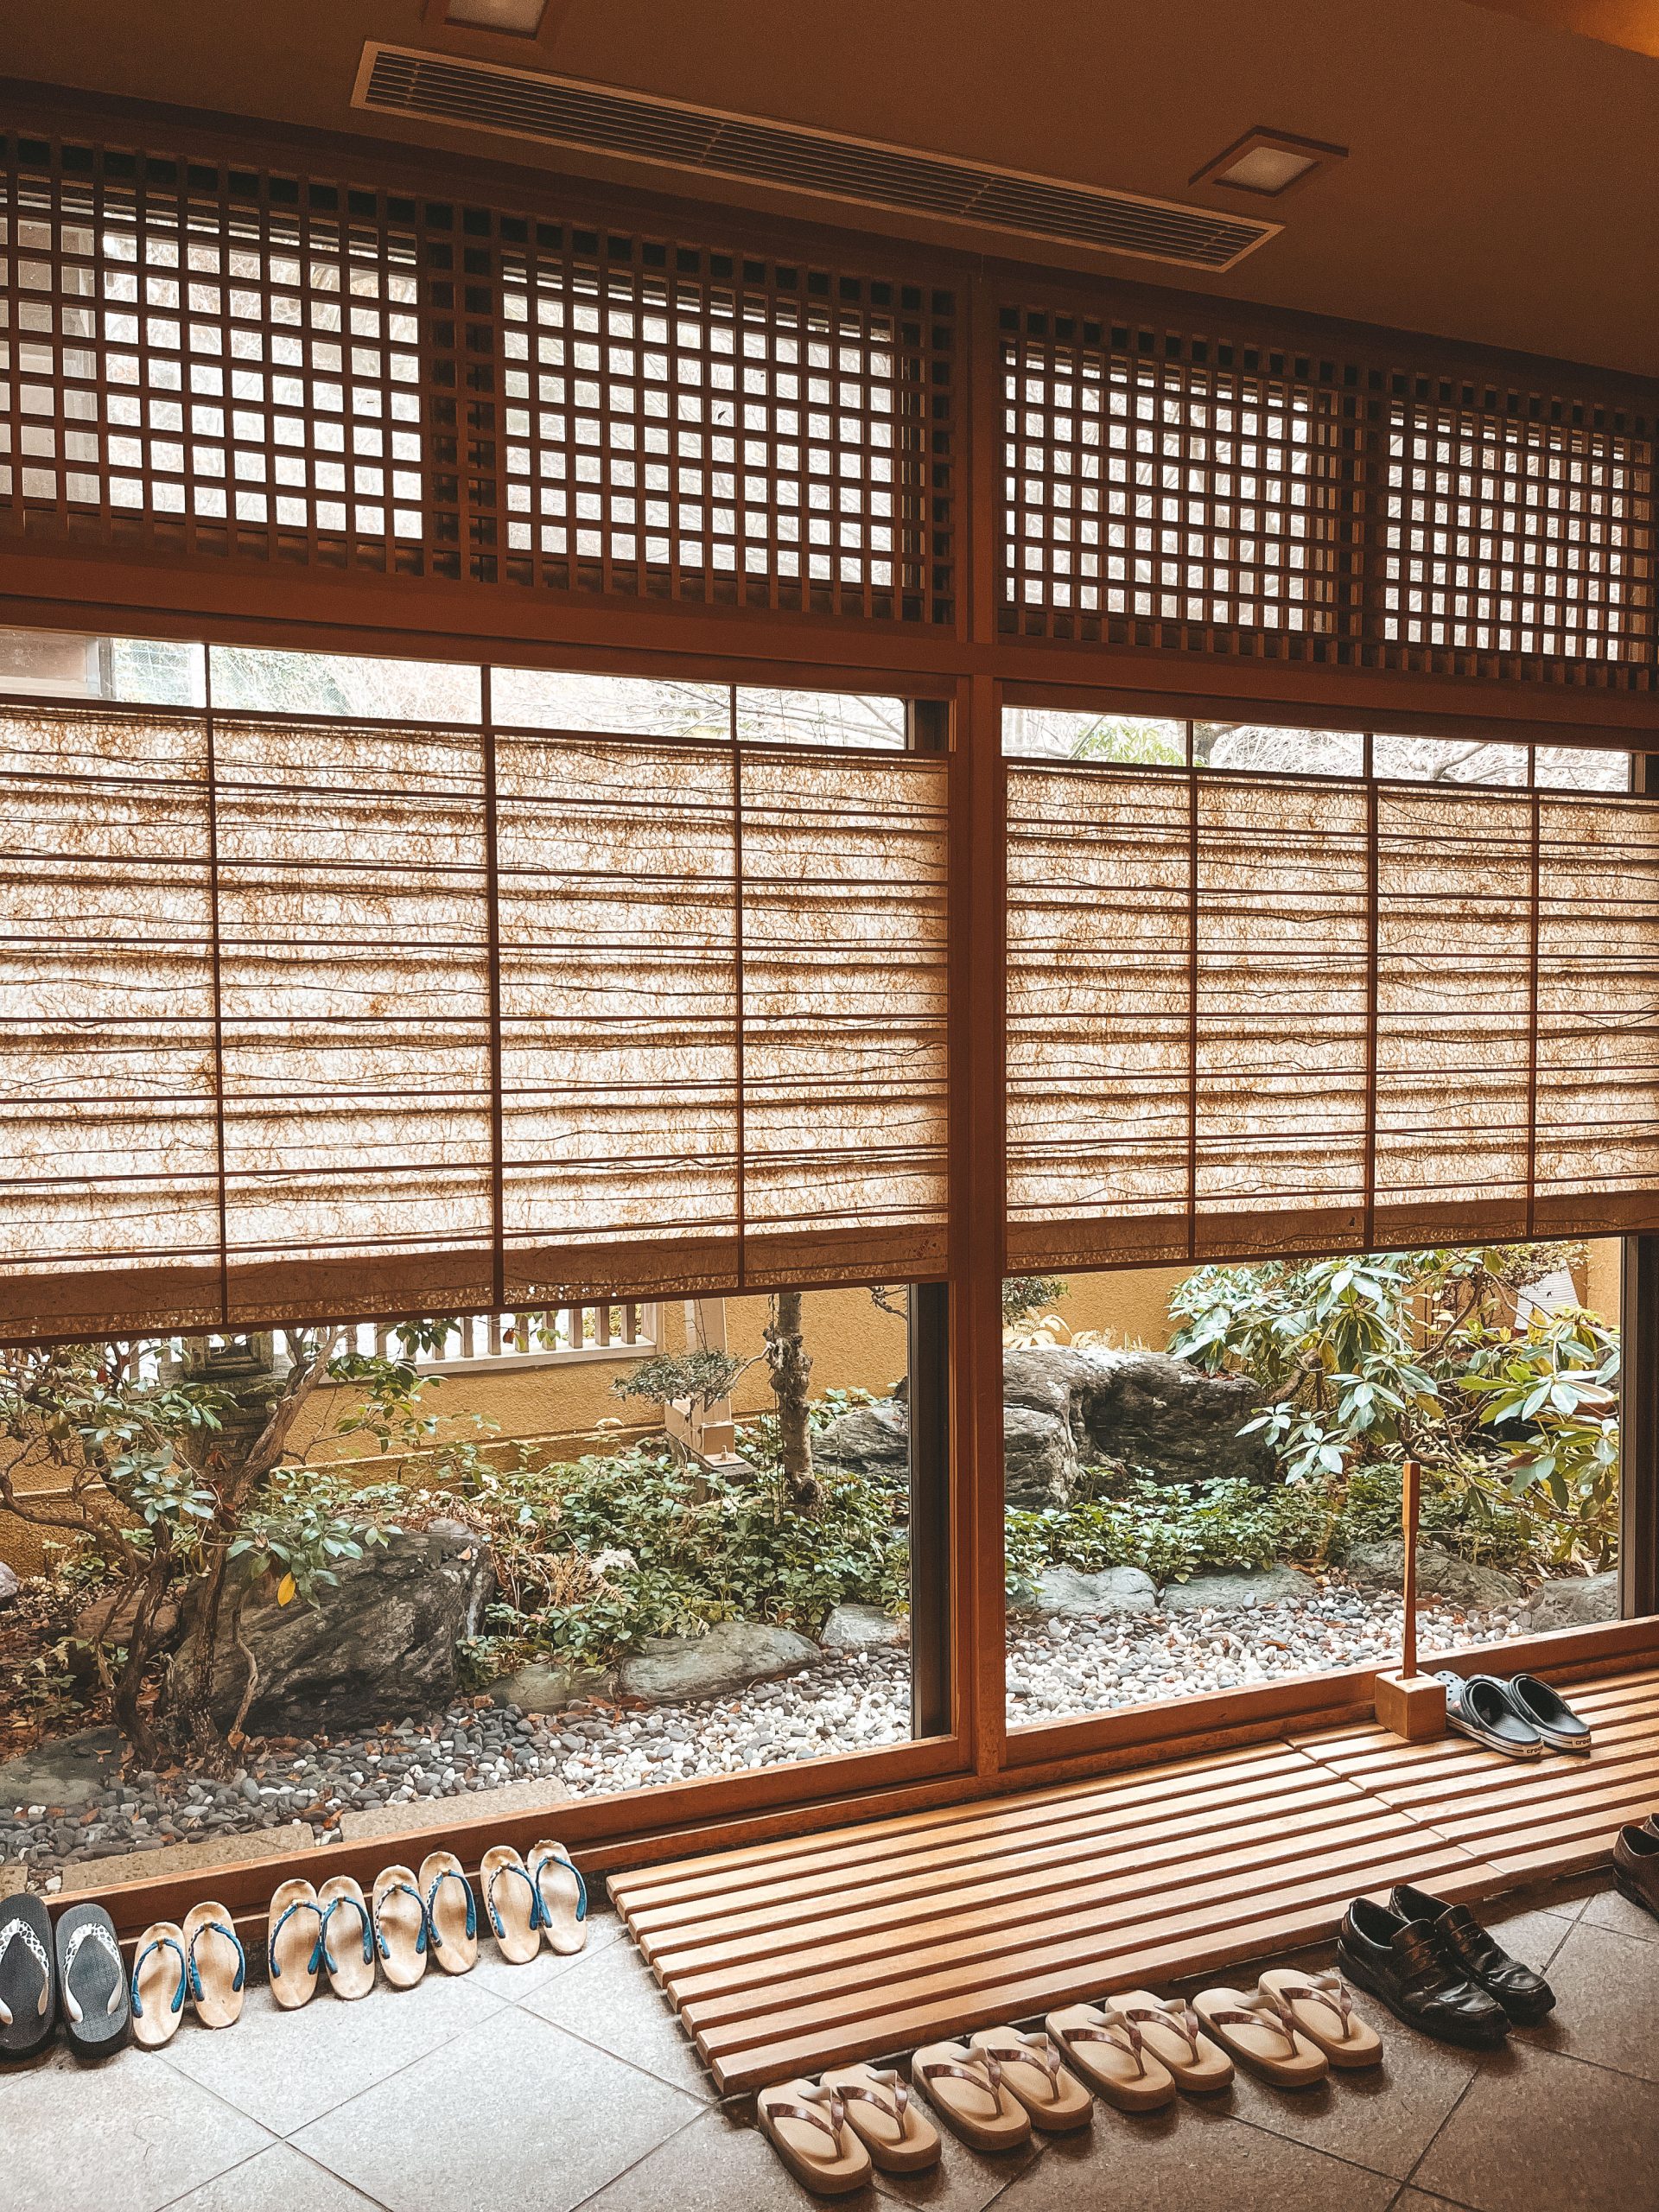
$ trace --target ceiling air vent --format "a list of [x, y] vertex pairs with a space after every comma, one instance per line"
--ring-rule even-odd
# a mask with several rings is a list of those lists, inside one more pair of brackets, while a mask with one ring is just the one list
[[365, 46], [352, 104], [364, 110], [474, 128], [522, 139], [654, 162], [707, 175], [760, 182], [856, 205], [943, 217], [1027, 238], [1086, 245], [1143, 258], [1215, 270], [1227, 270], [1283, 226], [1274, 222], [992, 168], [950, 157], [842, 137], [807, 128], [727, 114], [593, 84], [369, 41]]

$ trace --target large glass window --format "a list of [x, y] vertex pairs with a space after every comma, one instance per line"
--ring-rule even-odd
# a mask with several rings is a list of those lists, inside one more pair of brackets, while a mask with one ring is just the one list
[[852, 1287], [731, 1299], [593, 1301], [530, 1313], [12, 1349], [0, 1353], [0, 1553], [12, 1598], [0, 1617], [0, 1856], [40, 1885], [162, 1872], [175, 1845], [278, 1852], [468, 1820], [894, 1745], [912, 1735], [910, 1292]]
[[1259, 1685], [1288, 1676], [1398, 1662], [1402, 1633], [1401, 1468], [1410, 1453], [1424, 1471], [1419, 1564], [1419, 1649], [1432, 1656], [1618, 1616], [1620, 1258], [1618, 1239], [1071, 1274], [1009, 1282], [1005, 1295], [1008, 1724], [1016, 1727]]

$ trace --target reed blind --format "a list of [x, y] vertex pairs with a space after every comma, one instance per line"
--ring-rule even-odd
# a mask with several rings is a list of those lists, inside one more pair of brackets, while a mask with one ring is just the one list
[[1644, 798], [1163, 768], [1020, 766], [1008, 772], [1008, 1265], [1021, 1268], [1255, 1257], [1369, 1246], [1659, 1229], [1659, 804]]
[[0, 966], [0, 1032], [10, 1074], [0, 1114], [0, 1329], [48, 1336], [543, 1304], [574, 1296], [938, 1274], [945, 1264], [945, 760], [480, 728], [421, 729], [207, 711], [40, 705], [0, 712], [0, 868], [9, 892]]

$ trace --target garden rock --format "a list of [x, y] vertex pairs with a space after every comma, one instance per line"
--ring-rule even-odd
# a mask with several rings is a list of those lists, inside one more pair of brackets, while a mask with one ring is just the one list
[[1158, 1608], [1156, 1584], [1141, 1569], [1125, 1565], [1091, 1573], [1063, 1565], [1046, 1567], [1027, 1593], [1028, 1601], [1019, 1608], [1046, 1619], [1148, 1614]]
[[[1006, 1497], [1011, 1506], [1038, 1509], [1069, 1503], [1084, 1464], [1107, 1459], [1128, 1462], [1171, 1483], [1243, 1477], [1264, 1484], [1274, 1477], [1273, 1454], [1259, 1433], [1243, 1437], [1237, 1432], [1254, 1417], [1257, 1387], [1246, 1378], [1207, 1374], [1189, 1362], [1160, 1353], [1052, 1346], [1008, 1350], [1004, 1356], [1004, 1448]], [[815, 1456], [854, 1473], [890, 1472], [908, 1464], [908, 1406], [901, 1396], [852, 1410], [828, 1425], [816, 1441]]]
[[119, 1767], [122, 1741], [114, 1727], [83, 1731], [43, 1744], [33, 1751], [0, 1764], [0, 1815], [9, 1815], [16, 1806], [37, 1804], [79, 1813], [105, 1792]]
[[[435, 1710], [453, 1698], [458, 1688], [458, 1646], [475, 1634], [495, 1582], [487, 1540], [458, 1522], [437, 1519], [421, 1530], [402, 1532], [355, 1560], [339, 1562], [337, 1586], [319, 1589], [315, 1603], [279, 1606], [272, 1598], [251, 1600], [242, 1615], [241, 1637], [256, 1659], [261, 1680], [245, 1725], [252, 1733], [302, 1733], [315, 1726], [347, 1727]], [[216, 1655], [213, 1706], [223, 1719], [234, 1715], [246, 1681], [246, 1663], [228, 1640]]]
[[592, 1697], [613, 1697], [617, 1683], [613, 1672], [533, 1661], [491, 1686], [491, 1696], [496, 1707], [514, 1707], [525, 1714], [556, 1712], [572, 1703]]
[[836, 1606], [825, 1620], [818, 1639], [822, 1649], [832, 1652], [854, 1652], [906, 1645], [909, 1639], [908, 1619], [890, 1615], [878, 1606], [849, 1604]]
[[1534, 1592], [1522, 1624], [1529, 1632], [1541, 1632], [1615, 1620], [1620, 1617], [1620, 1604], [1618, 1572], [1614, 1570], [1589, 1576], [1552, 1579], [1543, 1583]]
[[1166, 1613], [1189, 1612], [1208, 1608], [1218, 1612], [1249, 1610], [1314, 1599], [1319, 1587], [1312, 1576], [1289, 1567], [1271, 1567], [1262, 1569], [1231, 1570], [1196, 1576], [1185, 1583], [1170, 1585], [1162, 1593], [1161, 1608]]
[[646, 1638], [640, 1651], [623, 1660], [618, 1674], [621, 1694], [657, 1704], [677, 1702], [683, 1699], [731, 1694], [757, 1680], [784, 1675], [815, 1663], [820, 1656], [817, 1646], [794, 1630], [760, 1623], [729, 1621], [715, 1624], [702, 1637]]
[[[1498, 1607], [1516, 1601], [1524, 1594], [1524, 1586], [1514, 1576], [1497, 1569], [1473, 1564], [1431, 1544], [1420, 1544], [1417, 1554], [1417, 1588], [1424, 1595], [1483, 1607]], [[1342, 1561], [1348, 1576], [1363, 1588], [1385, 1590], [1398, 1595], [1403, 1584], [1403, 1544], [1401, 1539], [1389, 1539], [1353, 1546]]]
[[829, 1423], [814, 1440], [813, 1453], [815, 1463], [837, 1465], [850, 1473], [868, 1475], [880, 1472], [901, 1474], [908, 1468], [910, 1444], [908, 1402], [902, 1395], [856, 1407]]
[[19, 1578], [14, 1569], [0, 1560], [0, 1609], [9, 1605], [16, 1597], [20, 1586]]

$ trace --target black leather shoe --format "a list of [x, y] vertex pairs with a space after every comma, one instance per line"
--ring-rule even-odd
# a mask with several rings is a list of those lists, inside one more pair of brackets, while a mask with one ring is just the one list
[[1408, 1885], [1397, 1885], [1389, 1898], [1390, 1910], [1408, 1920], [1428, 1922], [1469, 1980], [1497, 2001], [1513, 2022], [1528, 2026], [1543, 2018], [1554, 2007], [1555, 1997], [1545, 1979], [1504, 1951], [1465, 1906], [1452, 1905]]
[[1344, 1917], [1338, 1942], [1338, 1964], [1349, 1980], [1377, 1997], [1398, 2018], [1434, 2037], [1476, 2048], [1493, 2048], [1503, 2044], [1510, 2022], [1503, 2006], [1474, 1983], [1430, 1923], [1409, 1919], [1363, 1897], [1356, 1900]]
[[1614, 1881], [1621, 1893], [1637, 1905], [1659, 1919], [1659, 1816], [1651, 1816], [1642, 1827], [1632, 1824], [1622, 1827], [1613, 1847]]

